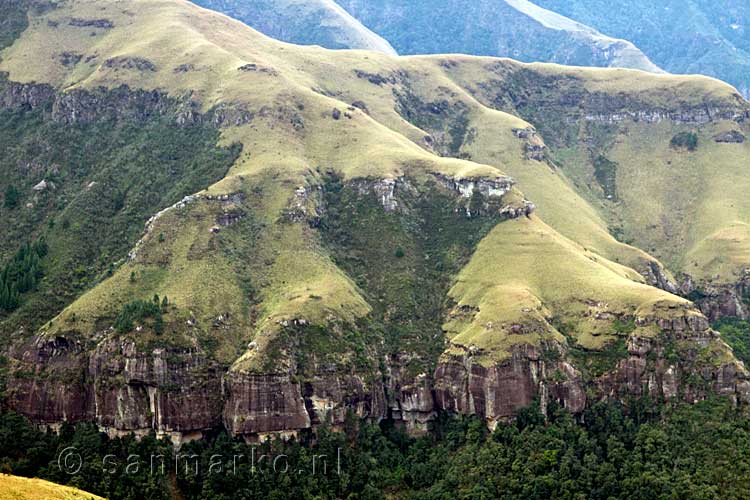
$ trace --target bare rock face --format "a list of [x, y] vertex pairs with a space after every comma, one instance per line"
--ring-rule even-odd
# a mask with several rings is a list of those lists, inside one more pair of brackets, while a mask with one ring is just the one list
[[641, 273], [649, 284], [656, 287], [674, 294], [679, 294], [680, 288], [678, 284], [668, 276], [664, 268], [658, 263], [658, 262], [652, 261], [648, 263], [647, 268]]
[[416, 356], [403, 353], [389, 358], [388, 362], [389, 368], [388, 384], [386, 390], [388, 397], [388, 409], [390, 417], [395, 421], [401, 423], [407, 431], [413, 434], [419, 434], [427, 431], [429, 422], [437, 416], [437, 408], [433, 392], [433, 379], [431, 375], [423, 372], [415, 374], [409, 368], [409, 361]]
[[[51, 339], [38, 339], [20, 346], [17, 352], [10, 352], [15, 363], [14, 378], [10, 379], [7, 401], [9, 407], [38, 423], [45, 424], [54, 424], [66, 421], [84, 421], [92, 417], [88, 403], [90, 390], [82, 376], [85, 364], [84, 344], [59, 336]], [[56, 377], [42, 376], [45, 372], [54, 373]]]
[[[586, 398], [578, 373], [570, 364], [560, 361], [543, 361], [541, 350], [536, 346], [520, 344], [513, 347], [510, 359], [489, 366], [473, 362], [471, 352], [461, 356], [450, 356], [441, 361], [435, 373], [435, 395], [437, 407], [445, 411], [463, 414], [473, 414], [482, 417], [492, 426], [501, 420], [511, 418], [519, 409], [529, 406], [537, 396], [544, 400], [551, 397], [575, 414], [585, 409]], [[551, 373], [560, 374], [559, 380], [552, 381]]]
[[392, 212], [398, 210], [400, 206], [398, 199], [398, 195], [405, 191], [412, 191], [413, 187], [406, 178], [402, 177], [396, 178], [370, 179], [354, 180], [353, 184], [360, 196], [365, 196], [369, 194], [374, 194], [377, 198], [380, 204], [386, 212]]
[[196, 349], [164, 348], [142, 351], [132, 342], [105, 338], [88, 352], [82, 343], [62, 336], [37, 339], [12, 352], [12, 372], [7, 399], [9, 407], [44, 425], [84, 421], [94, 422], [110, 433], [134, 432], [142, 435], [152, 430], [177, 442], [223, 426], [231, 433], [254, 441], [270, 434], [290, 434], [326, 423], [341, 428], [350, 414], [373, 422], [389, 417], [413, 434], [425, 433], [438, 412], [477, 415], [493, 427], [538, 399], [543, 412], [552, 400], [576, 415], [584, 410], [591, 396], [602, 398], [650, 397], [665, 400], [700, 401], [712, 394], [724, 395], [738, 404], [750, 404], [750, 379], [745, 368], [733, 358], [719, 358], [706, 363], [704, 355], [724, 345], [701, 314], [677, 314], [670, 317], [639, 317], [636, 322], [648, 334], [639, 336], [639, 328], [627, 338], [627, 354], [609, 371], [587, 382], [568, 357], [566, 347], [552, 341], [540, 346], [522, 343], [510, 347], [510, 356], [493, 362], [479, 348], [443, 354], [433, 373], [415, 373], [409, 369], [412, 353], [388, 357], [385, 376], [316, 362], [311, 373], [249, 373], [218, 366]]
[[745, 136], [739, 131], [735, 130], [731, 130], [716, 135], [713, 140], [718, 143], [743, 143], [745, 140]]
[[38, 338], [33, 344], [26, 345], [21, 352], [14, 353], [15, 371], [9, 385], [8, 403], [10, 407], [37, 422], [45, 424], [85, 421], [96, 422], [101, 428], [115, 432], [134, 432], [154, 430], [161, 435], [181, 435], [215, 428], [221, 424], [221, 379], [219, 369], [198, 352], [184, 349], [157, 349], [151, 352], [139, 352], [134, 343], [104, 340], [91, 352], [84, 351], [82, 343], [59, 336], [53, 339]]
[[294, 432], [327, 423], [336, 426], [343, 425], [349, 412], [360, 418], [379, 420], [386, 416], [385, 394], [381, 384], [367, 384], [362, 377], [355, 374], [323, 373], [306, 382], [295, 381], [287, 374], [255, 374], [230, 371], [225, 378], [225, 399], [223, 409], [224, 427], [233, 434], [256, 439], [266, 434], [276, 432]]
[[311, 424], [302, 396], [300, 385], [291, 381], [288, 375], [259, 375], [232, 373], [227, 378], [227, 398], [224, 404], [224, 426], [234, 434], [248, 434], [309, 428]]
[[745, 272], [735, 283], [725, 284], [695, 283], [689, 275], [685, 277], [680, 288], [680, 293], [692, 300], [705, 316], [713, 322], [725, 317], [736, 317], [742, 319], [750, 319], [750, 310], [746, 304], [746, 300], [750, 295], [750, 272]]
[[513, 134], [518, 138], [525, 141], [525, 150], [526, 158], [537, 161], [545, 161], [547, 149], [543, 140], [533, 127], [523, 129], [517, 128], [512, 129]]
[[101, 427], [123, 430], [153, 429], [163, 433], [184, 433], [215, 428], [221, 421], [220, 405], [221, 397], [220, 368], [214, 365], [198, 352], [188, 349], [156, 349], [149, 353], [140, 352], [132, 342], [106, 342], [99, 345], [90, 358], [87, 377], [93, 381], [93, 401], [95, 417]]
[[56, 93], [53, 87], [49, 85], [27, 84], [23, 84], [6, 81], [7, 74], [0, 72], [0, 82], [5, 84], [0, 86], [0, 106], [7, 109], [36, 109], [45, 105], [54, 99]]
[[475, 177], [452, 177], [440, 174], [435, 174], [435, 177], [446, 187], [451, 190], [459, 193], [463, 197], [469, 199], [475, 192], [479, 192], [483, 196], [489, 198], [493, 197], [499, 198], [506, 194], [512, 188], [515, 183], [510, 177], [501, 176], [496, 178]]

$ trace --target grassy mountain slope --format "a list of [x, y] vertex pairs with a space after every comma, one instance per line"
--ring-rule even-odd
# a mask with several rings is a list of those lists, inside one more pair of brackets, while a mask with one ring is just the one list
[[[17, 381], [16, 402], [31, 394], [56, 403], [45, 391], [81, 391], [82, 378], [97, 376], [97, 412], [111, 403], [114, 425], [166, 427], [154, 394], [162, 390], [168, 410], [201, 399], [189, 391], [217, 382], [216, 370], [232, 366], [223, 422], [238, 433], [286, 429], [262, 427], [269, 414], [289, 419], [289, 428], [305, 427], [330, 410], [342, 420], [349, 400], [358, 413], [366, 413], [349, 392], [375, 394], [387, 371], [403, 370], [404, 387], [428, 379], [439, 358], [477, 354], [477, 366], [504, 362], [517, 345], [589, 352], [618, 350], [626, 342], [658, 338], [675, 325], [677, 339], [699, 366], [743, 374], [725, 343], [704, 327], [701, 315], [685, 300], [649, 285], [660, 265], [653, 257], [612, 237], [608, 229], [620, 214], [595, 191], [574, 184], [587, 172], [588, 162], [558, 168], [555, 155], [589, 153], [575, 150], [578, 120], [590, 113], [664, 112], [689, 113], [707, 108], [745, 111], [731, 88], [709, 79], [651, 75], [638, 71], [575, 69], [472, 57], [393, 57], [375, 52], [333, 51], [276, 42], [229, 18], [179, 0], [141, 0], [124, 5], [78, 0], [31, 14], [28, 29], [3, 53], [0, 68], [11, 82], [50, 86], [69, 100], [69, 108], [52, 107], [74, 122], [87, 107], [87, 95], [123, 87], [164, 94], [174, 101], [174, 112], [164, 118], [188, 129], [213, 123], [219, 147], [235, 147], [234, 163], [220, 180], [201, 178], [202, 188], [175, 204], [162, 198], [141, 239], [108, 276], [43, 326], [35, 339], [20, 339], [11, 362]], [[618, 141], [590, 144], [633, 169], [644, 160], [641, 152], [617, 158], [612, 147], [632, 147], [641, 138], [626, 131], [637, 126], [626, 120]], [[131, 374], [132, 346], [147, 359], [154, 359], [155, 383], [142, 373]], [[195, 378], [165, 382], [165, 365]], [[685, 390], [696, 399], [704, 386], [732, 379], [729, 375]], [[123, 405], [137, 394], [144, 397], [144, 410]], [[47, 364], [47, 350], [73, 352]], [[185, 186], [196, 168], [175, 175]], [[217, 423], [212, 421], [176, 429], [193, 430]], [[489, 420], [506, 415], [493, 409], [485, 414]], [[219, 366], [200, 366], [203, 355]], [[268, 399], [272, 410], [252, 406]], [[219, 398], [225, 393], [212, 388], [207, 396]], [[526, 197], [539, 206], [537, 219]], [[287, 411], [307, 397], [301, 410]], [[380, 403], [372, 395], [371, 414]], [[604, 108], [586, 110], [588, 101]]]
[[[322, 63], [330, 53], [315, 48], [283, 60], [289, 47], [258, 35], [240, 24], [183, 3], [140, 2], [125, 12], [112, 6], [101, 10], [100, 3], [76, 3], [74, 15], [89, 19], [105, 17], [115, 28], [99, 28], [95, 38], [89, 30], [69, 25], [70, 13], [60, 9], [39, 20], [5, 56], [3, 67], [14, 81], [47, 81], [54, 85], [79, 89], [124, 83], [136, 88], [167, 88], [175, 96], [191, 91], [207, 98], [196, 104], [202, 111], [228, 105], [260, 111], [252, 123], [225, 129], [223, 141], [227, 144], [242, 143], [246, 151], [222, 180], [187, 205], [156, 220], [133, 258], [104, 283], [75, 304], [49, 325], [51, 334], [60, 331], [91, 331], [99, 317], [113, 318], [127, 301], [166, 295], [179, 311], [173, 322], [184, 325], [185, 315], [194, 315], [201, 325], [210, 325], [217, 314], [226, 313], [235, 319], [230, 329], [250, 337], [231, 341], [235, 350], [254, 338], [263, 347], [265, 330], [278, 331], [279, 322], [298, 317], [323, 323], [331, 310], [348, 322], [367, 313], [369, 309], [349, 279], [332, 266], [326, 252], [315, 243], [318, 238], [314, 230], [278, 219], [289, 210], [314, 211], [314, 199], [295, 199], [295, 189], [315, 184], [315, 166], [337, 169], [345, 178], [390, 177], [401, 175], [409, 165], [409, 174], [422, 177], [434, 171], [466, 177], [502, 175], [498, 169], [461, 160], [435, 157], [386, 127], [377, 124], [363, 112], [308, 88], [312, 78], [298, 72], [294, 59], [319, 56]], [[252, 209], [248, 217], [269, 228], [256, 237], [245, 234], [247, 251], [266, 256], [244, 270], [260, 297], [237, 291], [236, 276], [216, 256], [217, 239], [210, 231], [220, 213], [235, 213], [232, 204], [209, 199], [231, 194], [250, 201]], [[96, 55], [97, 62], [79, 64], [71, 70], [60, 64], [50, 68], [47, 61], [30, 66], [23, 55], [48, 47], [51, 36], [60, 37], [68, 44], [56, 50]], [[241, 314], [245, 301], [260, 301], [253, 330], [247, 330], [248, 313]], [[119, 61], [147, 60], [156, 70], [123, 69]], [[153, 49], [172, 37], [187, 45], [166, 52]], [[129, 29], [153, 36], [132, 44]], [[195, 53], [199, 60], [212, 61], [209, 69], [192, 62]], [[184, 63], [195, 67], [184, 73], [174, 71]], [[252, 35], [258, 43], [246, 44], [237, 41]], [[173, 216], [191, 225], [181, 231]], [[337, 107], [350, 117], [332, 118]], [[227, 360], [237, 354], [222, 346]], [[218, 72], [223, 76], [220, 82], [210, 77]], [[111, 47], [118, 47], [112, 55], [103, 51]], [[198, 283], [213, 283], [209, 290]], [[58, 25], [50, 30], [49, 19]], [[192, 36], [178, 36], [186, 30]]]
[[[467, 324], [460, 318], [449, 326], [447, 331], [456, 333], [451, 342], [467, 348], [474, 345], [486, 351], [491, 362], [508, 355], [508, 348], [515, 342], [534, 342], [537, 335], [561, 336], [555, 325], [571, 324], [574, 344], [590, 350], [599, 350], [616, 340], [618, 335], [612, 324], [612, 318], [621, 316], [642, 317], [653, 315], [655, 306], [661, 302], [686, 308], [687, 301], [680, 303], [674, 296], [628, 279], [628, 270], [586, 250], [560, 235], [535, 217], [501, 224], [481, 243], [468, 266], [461, 271], [450, 293], [459, 307], [471, 307], [481, 311]], [[497, 260], [498, 255], [507, 256], [501, 261]], [[527, 329], [519, 328], [518, 324], [527, 325]]]
[[38, 479], [31, 479], [8, 475], [4, 474], [0, 474], [0, 499], [6, 500], [71, 500], [75, 499], [88, 500], [96, 500], [102, 497], [84, 492], [75, 488], [59, 485]]
[[[0, 225], [7, 236], [0, 245], [0, 254], [4, 263], [17, 251], [20, 244], [45, 239], [49, 250], [42, 272], [44, 277], [34, 291], [26, 295], [8, 323], [14, 326], [39, 324], [51, 318], [74, 297], [114, 271], [114, 265], [125, 256], [139, 238], [145, 221], [158, 210], [223, 177], [238, 154], [238, 148], [216, 148], [219, 133], [208, 126], [197, 126], [187, 130], [174, 125], [175, 114], [145, 119], [103, 119], [99, 122], [69, 126], [48, 118], [53, 104], [51, 99], [35, 110], [5, 109], [1, 111], [3, 132], [0, 141], [0, 154], [3, 160], [3, 180], [0, 187], [4, 192], [11, 187], [20, 193], [13, 207], [5, 203], [0, 211], [3, 215]], [[118, 95], [102, 92], [99, 98], [117, 101]], [[43, 182], [46, 189], [35, 190]]]
[[[520, 67], [513, 63], [504, 64], [468, 58], [453, 72], [459, 83], [473, 89], [473, 95], [486, 105], [519, 115], [535, 125], [548, 142], [551, 156], [582, 197], [595, 206], [618, 236], [665, 261], [672, 270], [702, 280], [724, 283], [738, 281], [746, 267], [747, 242], [742, 229], [747, 218], [745, 199], [738, 193], [748, 185], [742, 165], [748, 150], [745, 142], [747, 105], [731, 87], [709, 78], [686, 78], [666, 75], [644, 78], [640, 74], [624, 70], [603, 73], [594, 69], [575, 69], [538, 65]], [[673, 144], [673, 138], [695, 133], [697, 147], [693, 150]], [[728, 132], [737, 134], [742, 142], [727, 142], [722, 139]], [[478, 76], [478, 72], [490, 68], [495, 74], [490, 78]], [[523, 187], [532, 200], [537, 198], [531, 187]], [[608, 167], [610, 176], [601, 175]], [[516, 171], [508, 172], [521, 179]]]
[[544, 61], [585, 66], [628, 67], [651, 71], [661, 71], [641, 51], [628, 41], [611, 38], [589, 27], [523, 0], [485, 0], [469, 3], [446, 0], [436, 2], [416, 1], [409, 2], [344, 0], [339, 3], [360, 21], [391, 42], [400, 54], [424, 54], [457, 53], [511, 57], [526, 61]]

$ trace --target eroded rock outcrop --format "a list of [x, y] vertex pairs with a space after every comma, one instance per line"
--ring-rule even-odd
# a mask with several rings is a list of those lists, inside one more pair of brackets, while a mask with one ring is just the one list
[[511, 418], [519, 409], [529, 406], [537, 397], [544, 404], [551, 398], [575, 414], [585, 409], [586, 397], [578, 371], [565, 360], [544, 360], [542, 348], [529, 344], [519, 344], [512, 347], [509, 358], [495, 363], [473, 361], [475, 353], [468, 349], [464, 355], [444, 355], [435, 373], [435, 392], [436, 406], [442, 410], [455, 413], [477, 415], [486, 420], [491, 427], [501, 420]]
[[690, 314], [669, 319], [652, 317], [637, 319], [639, 326], [658, 326], [660, 334], [643, 336], [635, 332], [627, 339], [627, 357], [619, 362], [616, 368], [596, 381], [601, 394], [608, 397], [649, 396], [658, 400], [680, 400], [691, 403], [706, 399], [713, 394], [726, 396], [736, 403], [750, 403], [750, 384], [747, 371], [742, 364], [731, 356], [727, 347], [720, 339], [718, 333], [710, 329], [708, 321], [703, 315]]
[[718, 134], [713, 137], [714, 141], [718, 143], [735, 143], [737, 144], [745, 142], [745, 137], [740, 131], [736, 130], [731, 130], [724, 132]]
[[544, 161], [546, 158], [546, 146], [542, 138], [533, 127], [526, 128], [515, 128], [511, 130], [516, 137], [525, 141], [525, 154], [527, 159], [538, 161]]
[[742, 319], [750, 319], [750, 308], [747, 301], [750, 296], [750, 272], [745, 272], [736, 282], [719, 284], [711, 283], [697, 283], [689, 276], [685, 276], [680, 287], [680, 293], [692, 300], [701, 311], [705, 315], [713, 322], [726, 317], [734, 317]]
[[479, 177], [456, 177], [439, 174], [435, 174], [435, 177], [447, 188], [458, 193], [463, 197], [469, 199], [476, 192], [485, 197], [494, 197], [499, 198], [508, 193], [515, 183], [510, 177], [504, 176], [500, 176], [495, 178]]
[[194, 349], [158, 348], [148, 352], [140, 350], [131, 341], [103, 340], [91, 351], [85, 351], [83, 343], [61, 336], [49, 339], [42, 336], [14, 353], [14, 372], [9, 384], [8, 403], [10, 407], [39, 423], [50, 425], [66, 422], [92, 421], [113, 434], [132, 432], [146, 433], [152, 430], [177, 440], [215, 428], [221, 424], [221, 368]]
[[[250, 110], [245, 105], [222, 103], [204, 113], [200, 112], [198, 103], [187, 98], [178, 99], [157, 90], [148, 91], [130, 88], [125, 85], [110, 89], [100, 88], [92, 90], [75, 89], [60, 93], [50, 85], [31, 83], [23, 84], [7, 80], [7, 74], [0, 72], [0, 107], [8, 109], [23, 110], [43, 110], [56, 122], [66, 124], [88, 124], [103, 120], [127, 120], [143, 122], [155, 116], [169, 116], [177, 125], [187, 126], [205, 123], [217, 127], [237, 126], [249, 123], [259, 114], [281, 113], [284, 111], [268, 109]], [[147, 60], [135, 61], [126, 59], [109, 63], [113, 67], [151, 71]]]

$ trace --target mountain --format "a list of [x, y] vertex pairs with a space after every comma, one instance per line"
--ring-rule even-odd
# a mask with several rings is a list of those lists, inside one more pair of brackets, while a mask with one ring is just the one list
[[675, 73], [699, 73], [722, 79], [737, 87], [746, 97], [750, 90], [750, 7], [746, 2], [694, 0], [683, 1], [665, 0], [654, 2], [631, 0], [613, 4], [599, 0], [538, 0], [537, 4], [587, 24], [614, 36], [625, 38], [633, 42], [647, 54], [651, 60], [666, 70]]
[[377, 51], [395, 55], [395, 51], [388, 42], [368, 29], [343, 9], [333, 0], [196, 0], [195, 4], [224, 13], [274, 38], [291, 43], [306, 45], [318, 45], [333, 49], [361, 49]]
[[[528, 62], [541, 61], [580, 66], [615, 67], [631, 68], [654, 72], [666, 71], [678, 74], [702, 74], [727, 81], [748, 97], [750, 86], [747, 76], [750, 72], [750, 7], [730, 0], [711, 2], [703, 0], [646, 2], [639, 0], [620, 2], [613, 6], [601, 0], [537, 0], [478, 0], [466, 3], [453, 0], [395, 2], [390, 0], [340, 0], [337, 5], [332, 2], [327, 7], [333, 12], [348, 11], [358, 25], [364, 24], [388, 41], [402, 54], [458, 53], [509, 57]], [[275, 38], [300, 43], [315, 43], [329, 48], [368, 47], [329, 39], [328, 30], [340, 24], [321, 21], [320, 16], [299, 15], [300, 7], [256, 5], [260, 3], [210, 2], [203, 0], [200, 4], [230, 15]], [[292, 33], [283, 33], [279, 26], [294, 26]]]
[[387, 418], [414, 433], [424, 432], [441, 413], [475, 415], [492, 428], [538, 401], [543, 412], [557, 405], [577, 416], [600, 400], [702, 401], [718, 393], [737, 405], [750, 402], [748, 372], [693, 300], [712, 318], [746, 314], [747, 216], [748, 103], [730, 86], [711, 78], [664, 75], [621, 69], [577, 68], [471, 56], [396, 57], [378, 52], [336, 51], [277, 42], [225, 16], [181, 0], [143, 0], [126, 3], [74, 0], [58, 4], [14, 2], [6, 10], [16, 21], [2, 39], [0, 97], [0, 190], [3, 194], [1, 296], [6, 405], [38, 423], [92, 422], [112, 434], [157, 432], [180, 443], [222, 429], [249, 440], [301, 432], [326, 422], [342, 427], [351, 415], [376, 421]]
[[524, 0], [481, 0], [469, 2], [450, 0], [400, 2], [388, 0], [363, 1], [359, 0], [341, 0], [339, 4], [363, 23], [385, 38], [402, 54], [424, 54], [457, 53], [511, 57], [523, 61], [540, 61], [581, 66], [623, 67], [655, 72], [662, 71], [629, 41], [607, 36], [590, 27]]

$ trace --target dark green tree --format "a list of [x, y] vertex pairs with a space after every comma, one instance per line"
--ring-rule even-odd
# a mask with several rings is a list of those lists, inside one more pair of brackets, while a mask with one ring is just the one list
[[4, 207], [8, 209], [12, 209], [18, 206], [20, 196], [19, 192], [15, 186], [11, 184], [6, 187], [4, 194]]

